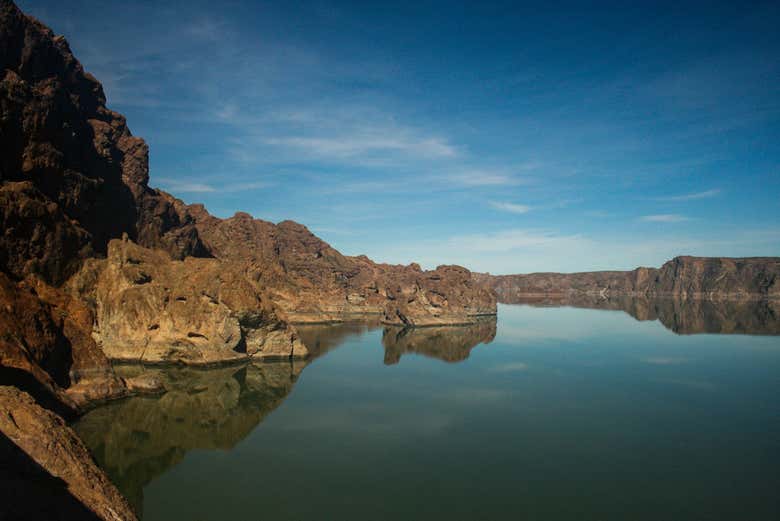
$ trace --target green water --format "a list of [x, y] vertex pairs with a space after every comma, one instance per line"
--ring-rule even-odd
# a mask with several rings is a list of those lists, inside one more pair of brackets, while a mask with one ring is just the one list
[[[99, 462], [145, 520], [304, 519], [333, 520], [429, 519], [628, 520], [779, 520], [780, 516], [780, 336], [727, 334], [678, 335], [658, 321], [638, 321], [621, 311], [500, 305], [498, 323], [488, 321], [476, 327], [404, 331], [362, 324], [302, 328], [302, 336], [322, 354], [310, 363], [253, 365], [203, 371], [183, 369], [157, 370], [170, 390], [165, 396], [127, 399], [93, 410], [75, 425]], [[125, 367], [129, 373], [152, 369]]]

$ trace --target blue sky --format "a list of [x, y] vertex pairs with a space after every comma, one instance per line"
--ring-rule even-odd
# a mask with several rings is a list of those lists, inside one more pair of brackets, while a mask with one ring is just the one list
[[449, 262], [492, 273], [618, 269], [657, 265], [677, 254], [739, 256], [780, 254], [780, 3], [605, 3], [595, 7], [581, 3], [385, 2], [180, 2], [24, 1], [18, 5], [67, 37], [78, 58], [104, 85], [110, 107], [125, 114], [134, 134], [144, 137], [151, 147], [151, 182], [188, 202], [203, 202], [214, 215], [226, 217], [240, 210], [271, 221], [298, 220], [342, 252], [394, 263], [420, 262], [426, 268]]

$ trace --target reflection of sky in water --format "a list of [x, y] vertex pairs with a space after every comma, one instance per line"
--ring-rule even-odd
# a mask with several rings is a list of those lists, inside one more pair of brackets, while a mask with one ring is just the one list
[[777, 519], [778, 457], [780, 453], [780, 418], [776, 404], [780, 391], [780, 337], [733, 335], [676, 335], [655, 321], [639, 322], [623, 312], [502, 305], [495, 341], [474, 347], [463, 362], [448, 363], [415, 353], [405, 354], [397, 365], [383, 365], [382, 328], [346, 337], [343, 344], [306, 367], [284, 402], [229, 451], [193, 450], [144, 489], [146, 519], [211, 519], [268, 517], [274, 519], [522, 518], [539, 519]]

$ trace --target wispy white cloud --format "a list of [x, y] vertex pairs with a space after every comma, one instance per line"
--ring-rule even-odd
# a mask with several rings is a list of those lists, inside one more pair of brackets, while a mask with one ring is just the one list
[[530, 211], [533, 208], [527, 205], [514, 203], [504, 202], [490, 201], [489, 203], [491, 207], [501, 211], [518, 214], [524, 214]]
[[517, 251], [529, 248], [538, 249], [553, 249], [561, 251], [575, 251], [583, 246], [588, 240], [579, 235], [561, 235], [551, 231], [522, 229], [513, 229], [498, 232], [483, 234], [472, 234], [452, 237], [446, 242], [452, 250], [458, 250], [484, 253], [495, 252], [506, 252]]
[[541, 271], [566, 272], [609, 270], [614, 269], [627, 270], [642, 266], [660, 267], [665, 261], [679, 255], [712, 256], [751, 256], [776, 255], [780, 246], [780, 229], [734, 229], [720, 235], [673, 235], [649, 236], [637, 241], [633, 235], [613, 236], [594, 236], [583, 234], [566, 234], [553, 230], [527, 229], [520, 228], [480, 233], [464, 234], [441, 239], [421, 240], [405, 240], [392, 243], [385, 240], [360, 252], [385, 262], [407, 264], [415, 260], [428, 269], [440, 264], [459, 264], [475, 271], [487, 271], [493, 273], [528, 273]]
[[156, 178], [155, 181], [160, 183], [160, 186], [165, 189], [178, 193], [203, 193], [216, 192], [216, 189], [211, 185], [204, 183], [184, 181], [170, 178], [161, 177], [163, 178]]
[[524, 180], [508, 174], [498, 173], [487, 170], [482, 170], [477, 169], [446, 174], [442, 179], [454, 185], [470, 187], [489, 187], [522, 184]]
[[721, 193], [721, 189], [711, 189], [706, 191], [677, 195], [660, 197], [654, 198], [659, 201], [678, 202], [695, 200], [704, 199], [715, 197]]
[[304, 137], [296, 136], [264, 138], [263, 142], [268, 145], [288, 147], [297, 149], [305, 153], [323, 157], [346, 158], [379, 152], [394, 152], [413, 157], [432, 158], [449, 158], [457, 155], [456, 149], [444, 139], [435, 137], [416, 138], [403, 132], [388, 134], [378, 129], [372, 129], [367, 132], [361, 133], [344, 134], [335, 138], [323, 137]]
[[686, 216], [678, 214], [655, 214], [653, 215], [647, 215], [640, 217], [640, 221], [646, 222], [669, 223], [677, 223], [691, 220]]
[[248, 191], [255, 190], [267, 187], [269, 183], [262, 181], [255, 181], [241, 182], [222, 184], [189, 181], [167, 177], [153, 178], [153, 183], [158, 183], [161, 187], [174, 193], [211, 193], [220, 192], [222, 193]]

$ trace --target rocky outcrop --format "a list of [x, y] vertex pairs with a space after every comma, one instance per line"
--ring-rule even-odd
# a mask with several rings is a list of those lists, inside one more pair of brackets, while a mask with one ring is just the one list
[[[239, 212], [232, 219], [216, 219], [200, 205], [188, 206], [168, 194], [149, 187], [148, 147], [143, 140], [132, 135], [123, 116], [107, 108], [102, 86], [76, 61], [65, 39], [19, 11], [9, 0], [0, 0], [0, 139], [4, 152], [0, 161], [0, 270], [12, 281], [36, 279], [85, 303], [76, 328], [68, 326], [63, 333], [78, 359], [93, 333], [110, 358], [164, 362], [207, 363], [252, 357], [306, 356], [289, 323], [340, 320], [354, 314], [383, 316], [387, 322], [413, 326], [470, 323], [476, 315], [496, 312], [493, 294], [472, 283], [470, 273], [459, 267], [442, 267], [427, 273], [415, 266], [391, 266], [374, 263], [365, 257], [345, 257], [295, 222], [272, 224]], [[122, 237], [124, 254], [132, 249], [140, 266], [122, 258], [114, 242]], [[82, 398], [92, 397], [83, 385]]]
[[90, 336], [93, 320], [91, 313], [82, 303], [61, 291], [33, 278], [16, 283], [0, 272], [0, 301], [4, 309], [0, 316], [0, 373], [4, 384], [13, 384], [35, 396], [41, 403], [66, 416], [72, 414], [87, 403], [122, 397], [127, 393], [125, 382], [115, 375], [106, 357]]
[[391, 266], [374, 263], [365, 257], [345, 257], [298, 224], [287, 221], [274, 225], [240, 213], [230, 219], [216, 219], [199, 206], [188, 206], [170, 195], [149, 187], [148, 147], [142, 139], [132, 135], [123, 116], [107, 108], [102, 86], [75, 59], [65, 39], [19, 10], [10, 0], [0, 0], [0, 213], [0, 380], [27, 390], [42, 404], [68, 417], [94, 402], [140, 393], [157, 393], [161, 388], [154, 379], [129, 380], [116, 375], [107, 359], [206, 364], [262, 359], [306, 357], [310, 354], [289, 323], [340, 320], [352, 314], [371, 315], [406, 326], [471, 323], [480, 314], [496, 312], [493, 294], [473, 282], [467, 269], [443, 266], [427, 273], [416, 266]]
[[73, 292], [94, 303], [96, 317], [94, 334], [108, 357], [117, 360], [151, 363], [172, 362], [199, 365], [260, 359], [305, 358], [309, 353], [294, 329], [277, 315], [276, 308], [252, 285], [247, 277], [232, 264], [210, 259], [188, 257], [183, 260], [174, 260], [164, 251], [144, 248], [126, 239], [110, 241], [107, 259], [90, 261], [71, 282]]
[[137, 519], [128, 504], [101, 469], [97, 467], [84, 444], [59, 416], [39, 406], [32, 397], [14, 387], [2, 386], [0, 390], [0, 453], [3, 464], [0, 468], [1, 497], [0, 515], [3, 519], [26, 520], [50, 519], [55, 520], [78, 519], [99, 519], [109, 521], [128, 521]]
[[729, 258], [680, 256], [668, 261], [660, 268], [638, 268], [632, 271], [585, 272], [568, 274], [554, 273], [538, 273], [523, 275], [503, 275], [475, 274], [475, 281], [496, 292], [500, 303], [535, 296], [565, 296], [575, 294], [585, 294], [607, 296], [623, 295], [649, 297], [668, 297], [692, 299], [780, 299], [780, 257]]
[[416, 263], [406, 266], [375, 263], [365, 256], [351, 257], [345, 256], [315, 236], [303, 225], [290, 221], [275, 224], [253, 218], [245, 213], [239, 213], [228, 219], [219, 219], [209, 215], [200, 204], [187, 208], [207, 249], [222, 261], [243, 264], [256, 283], [267, 290], [271, 298], [293, 322], [323, 322], [344, 320], [356, 315], [374, 314], [382, 316], [387, 323], [417, 326], [473, 323], [479, 315], [495, 314], [495, 299], [491, 292], [472, 282], [470, 271], [458, 266], [441, 266], [432, 271], [423, 271]]

